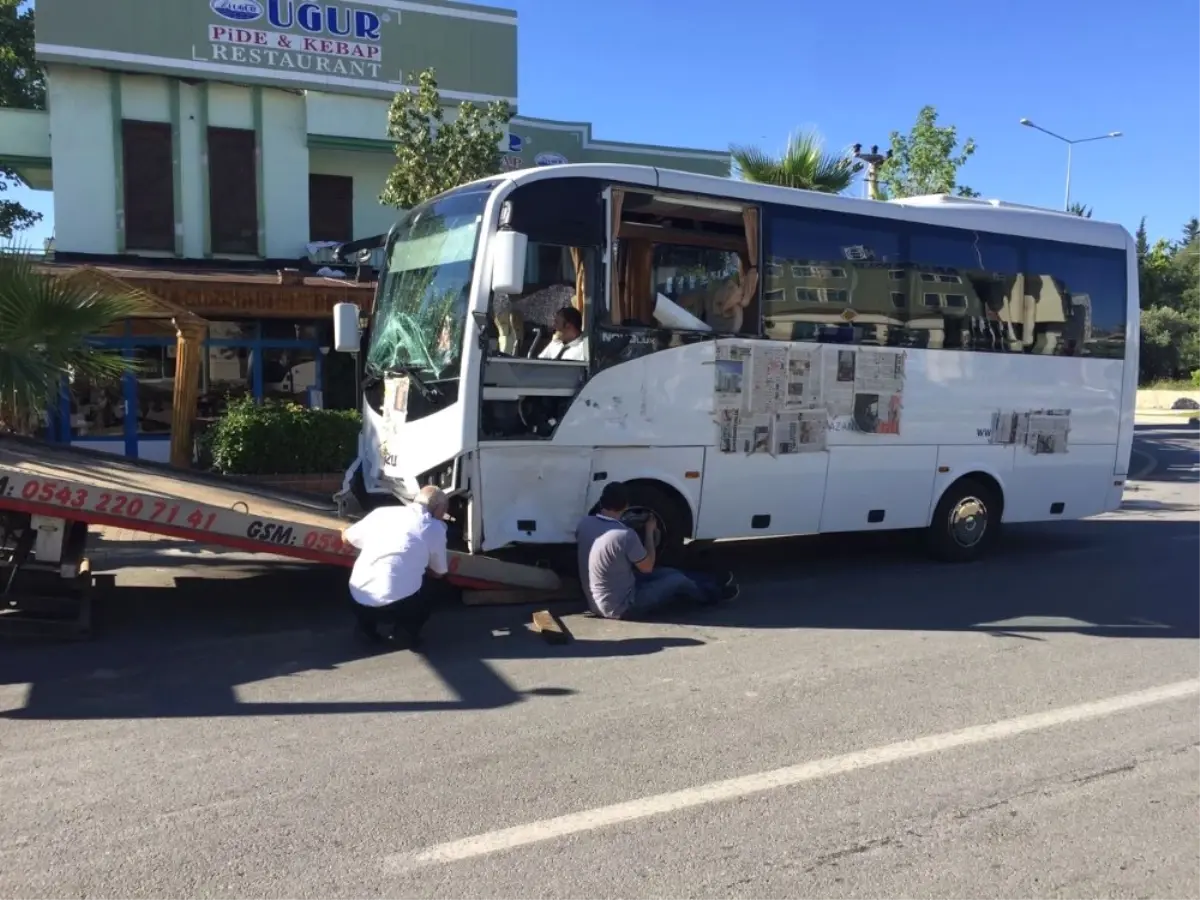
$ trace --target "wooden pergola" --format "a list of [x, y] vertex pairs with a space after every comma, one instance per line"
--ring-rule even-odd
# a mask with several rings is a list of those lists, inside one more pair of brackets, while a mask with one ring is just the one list
[[137, 302], [140, 311], [131, 318], [169, 321], [174, 328], [177, 348], [172, 406], [170, 449], [170, 461], [173, 466], [186, 469], [191, 466], [194, 423], [197, 411], [201, 376], [201, 356], [208, 329], [207, 320], [178, 304], [164, 299], [101, 268], [84, 266], [54, 276], [112, 294], [128, 297]]

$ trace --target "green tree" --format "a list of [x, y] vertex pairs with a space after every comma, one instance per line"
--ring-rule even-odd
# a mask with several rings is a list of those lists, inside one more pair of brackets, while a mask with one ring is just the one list
[[1067, 212], [1074, 215], [1085, 218], [1092, 218], [1092, 209], [1085, 204], [1075, 201], [1068, 205]]
[[[43, 109], [45, 105], [45, 77], [35, 58], [34, 9], [32, 5], [24, 0], [0, 0], [0, 107], [31, 109]], [[0, 239], [10, 240], [17, 231], [30, 227], [43, 217], [40, 213], [30, 210], [16, 201], [0, 198]], [[22, 184], [21, 180], [14, 170], [0, 165], [0, 193], [8, 191], [11, 185]]]
[[1148, 234], [1146, 228], [1146, 219], [1144, 215], [1140, 221], [1135, 237], [1136, 243], [1136, 251], [1138, 259], [1141, 260], [1149, 253], [1149, 245]]
[[80, 378], [102, 383], [117, 378], [131, 367], [131, 362], [114, 353], [100, 351], [89, 345], [87, 338], [136, 313], [142, 305], [138, 297], [117, 295], [89, 285], [78, 278], [46, 275], [28, 252], [0, 252], [0, 425], [11, 430], [27, 431], [57, 394], [63, 377]]
[[1181, 243], [1185, 245], [1189, 244], [1194, 241], [1200, 234], [1200, 218], [1192, 217], [1185, 225], [1183, 231], [1183, 239]]
[[1146, 383], [1161, 379], [1183, 378], [1200, 368], [1200, 347], [1197, 317], [1168, 306], [1157, 306], [1141, 311], [1141, 328], [1140, 381]]
[[415, 79], [409, 74], [408, 89], [395, 94], [388, 115], [388, 136], [394, 142], [397, 161], [379, 198], [381, 203], [407, 209], [445, 191], [471, 181], [500, 172], [501, 144], [506, 126], [514, 113], [506, 102], [498, 101], [483, 107], [464, 102], [458, 107], [455, 119], [446, 123], [434, 70], [426, 69]]
[[879, 166], [880, 199], [896, 198], [934, 194], [954, 194], [965, 197], [979, 196], [977, 192], [957, 182], [959, 171], [976, 151], [975, 139], [967, 138], [960, 146], [956, 126], [939, 126], [937, 109], [929, 104], [919, 111], [915, 124], [907, 135], [894, 130], [890, 136], [891, 157]]
[[837, 194], [843, 192], [853, 184], [855, 177], [862, 169], [862, 165], [847, 153], [825, 153], [821, 136], [816, 131], [803, 131], [790, 136], [782, 155], [776, 156], [754, 146], [734, 145], [730, 149], [735, 175], [744, 181]]

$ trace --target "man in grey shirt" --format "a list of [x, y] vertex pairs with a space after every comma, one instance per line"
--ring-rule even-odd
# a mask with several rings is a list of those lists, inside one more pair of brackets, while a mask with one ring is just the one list
[[620, 519], [630, 506], [625, 484], [610, 481], [603, 489], [597, 513], [581, 520], [577, 528], [578, 563], [581, 583], [590, 608], [603, 618], [620, 619], [640, 618], [673, 601], [680, 601], [703, 605], [736, 598], [738, 590], [731, 573], [722, 583], [702, 573], [688, 573], [672, 568], [655, 568], [657, 522], [652, 516], [646, 524], [645, 541]]

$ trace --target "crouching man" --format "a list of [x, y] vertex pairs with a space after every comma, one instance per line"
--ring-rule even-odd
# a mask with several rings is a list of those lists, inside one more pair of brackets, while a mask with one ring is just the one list
[[442, 578], [448, 571], [447, 529], [443, 520], [448, 513], [448, 498], [439, 488], [428, 486], [422, 489], [411, 504], [377, 508], [342, 532], [342, 539], [360, 550], [351, 573], [349, 586], [360, 633], [373, 643], [392, 643], [397, 646], [416, 648], [420, 642], [421, 631], [439, 597], [446, 592]]
[[703, 605], [734, 599], [739, 593], [731, 573], [721, 581], [700, 573], [685, 572], [671, 568], [655, 568], [657, 522], [652, 516], [647, 523], [644, 538], [620, 520], [629, 507], [628, 491], [623, 483], [610, 482], [603, 488], [597, 513], [581, 519], [576, 532], [580, 581], [590, 608], [598, 615], [612, 619], [632, 619], [643, 618], [672, 603]]

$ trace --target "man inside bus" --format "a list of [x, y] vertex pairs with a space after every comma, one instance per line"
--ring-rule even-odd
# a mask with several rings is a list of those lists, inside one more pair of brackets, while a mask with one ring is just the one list
[[582, 317], [580, 312], [572, 306], [565, 306], [556, 312], [554, 318], [554, 336], [539, 355], [540, 359], [579, 361], [587, 361], [587, 342], [582, 333]]
[[576, 531], [580, 581], [590, 609], [604, 618], [630, 620], [644, 618], [672, 604], [707, 605], [736, 598], [739, 591], [731, 572], [721, 581], [705, 574], [655, 566], [657, 521], [653, 516], [648, 519], [643, 537], [620, 520], [630, 507], [629, 491], [621, 482], [610, 482], [603, 488], [597, 512], [581, 520]]
[[422, 488], [411, 504], [379, 507], [342, 532], [342, 540], [360, 550], [352, 570], [349, 585], [359, 632], [371, 642], [415, 649], [420, 643], [421, 631], [439, 598], [446, 590], [442, 577], [448, 572], [447, 531], [444, 521], [448, 511], [448, 498], [439, 488], [428, 486]]

